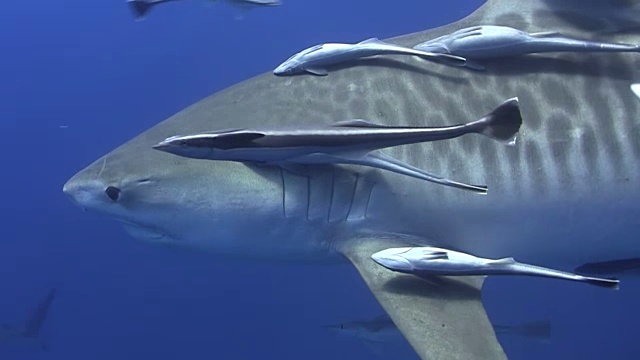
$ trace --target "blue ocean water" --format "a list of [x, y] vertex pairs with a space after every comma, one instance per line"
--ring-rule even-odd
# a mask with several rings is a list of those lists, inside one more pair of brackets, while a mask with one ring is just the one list
[[[209, 255], [150, 246], [131, 239], [114, 220], [79, 209], [62, 194], [62, 185], [75, 172], [127, 140], [196, 101], [226, 87], [271, 69], [298, 50], [323, 41], [355, 42], [370, 37], [386, 38], [439, 26], [465, 16], [483, 2], [478, 0], [425, 1], [421, 0], [387, 1], [286, 0], [282, 7], [253, 10], [238, 21], [239, 11], [224, 4], [208, 4], [205, 0], [183, 1], [157, 7], [143, 22], [135, 22], [124, 1], [38, 0], [31, 2], [7, 2], [0, 14], [0, 100], [2, 140], [0, 144], [3, 234], [0, 243], [0, 323], [21, 324], [51, 286], [59, 289], [42, 333], [47, 348], [0, 341], [0, 359], [369, 359], [372, 355], [361, 342], [331, 335], [321, 325], [376, 315], [382, 311], [352, 266], [282, 265], [224, 261]], [[550, 318], [552, 322], [552, 341], [546, 344], [519, 337], [505, 337], [501, 343], [513, 359], [636, 359], [640, 348], [637, 332], [640, 286], [626, 281], [617, 292], [570, 283], [518, 278], [488, 280], [484, 294], [487, 310], [495, 324]], [[417, 359], [406, 344], [398, 347], [397, 359]]]

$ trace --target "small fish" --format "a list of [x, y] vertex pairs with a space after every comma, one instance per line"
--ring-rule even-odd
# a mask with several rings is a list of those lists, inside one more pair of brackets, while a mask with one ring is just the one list
[[517, 97], [504, 102], [483, 118], [464, 124], [442, 127], [399, 127], [379, 125], [362, 120], [349, 120], [336, 123], [331, 126], [289, 129], [276, 128], [266, 129], [235, 129], [183, 136], [173, 136], [157, 144], [152, 148], [188, 158], [272, 164], [291, 169], [297, 164], [352, 164], [368, 166], [386, 170], [436, 183], [481, 193], [487, 193], [487, 186], [464, 184], [436, 176], [411, 166], [382, 153], [379, 149], [401, 145], [450, 139], [471, 133], [478, 133], [510, 145], [514, 145], [522, 120]]
[[464, 28], [447, 35], [423, 42], [412, 48], [424, 51], [462, 56], [470, 60], [468, 66], [481, 70], [482, 66], [471, 60], [476, 59], [486, 59], [524, 55], [534, 53], [557, 52], [640, 52], [640, 45], [610, 43], [573, 39], [556, 32], [549, 32], [529, 33], [509, 27], [503, 26], [483, 25]]
[[154, 6], [164, 3], [176, 1], [181, 1], [179, 0], [127, 0], [127, 2], [134, 13], [135, 19], [138, 21], [144, 20], [146, 15]]
[[463, 57], [446, 54], [438, 54], [399, 46], [387, 43], [382, 41], [377, 38], [371, 38], [355, 44], [331, 43], [317, 45], [306, 49], [294, 55], [285, 61], [272, 71], [274, 75], [292, 75], [306, 72], [312, 74], [320, 76], [324, 76], [328, 74], [327, 68], [328, 66], [353, 60], [360, 58], [381, 55], [407, 55], [418, 56], [426, 60], [437, 62], [447, 65], [460, 67], [465, 65], [466, 60]]
[[575, 274], [517, 262], [511, 257], [496, 260], [478, 257], [466, 253], [435, 247], [405, 247], [403, 248], [392, 248], [380, 251], [371, 256], [376, 263], [390, 270], [422, 276], [441, 275], [448, 276], [471, 275], [520, 275], [552, 278], [584, 282], [593, 285], [617, 290], [619, 286], [619, 280], [581, 276]]

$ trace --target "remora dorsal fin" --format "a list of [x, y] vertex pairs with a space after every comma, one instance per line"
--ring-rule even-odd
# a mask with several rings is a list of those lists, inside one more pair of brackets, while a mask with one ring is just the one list
[[371, 255], [384, 249], [407, 246], [407, 243], [391, 239], [368, 237], [343, 241], [339, 242], [338, 249], [356, 268], [371, 291], [404, 336], [422, 359], [506, 359], [506, 355], [497, 339], [482, 303], [481, 291], [485, 276], [433, 277], [434, 284], [412, 275], [397, 273], [380, 266], [371, 259]]
[[370, 44], [379, 43], [385, 43], [378, 38], [374, 37], [363, 40], [357, 44], [367, 44], [372, 43]]
[[350, 119], [352, 120], [347, 120], [335, 122], [332, 126], [337, 127], [348, 127], [369, 128], [388, 128], [388, 126], [381, 125], [372, 123], [368, 121], [360, 119]]
[[562, 36], [559, 32], [555, 31], [549, 31], [545, 32], [540, 32], [530, 33], [529, 35], [533, 37], [537, 37], [541, 38], [546, 37], [553, 37]]
[[516, 263], [515, 259], [512, 257], [506, 257], [508, 258], [504, 258], [491, 261], [492, 264], [504, 264], [502, 265], [514, 264]]

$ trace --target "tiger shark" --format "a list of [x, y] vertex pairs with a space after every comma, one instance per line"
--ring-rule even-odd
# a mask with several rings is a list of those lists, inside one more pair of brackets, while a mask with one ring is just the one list
[[[485, 72], [475, 72], [434, 64], [428, 74], [420, 70], [418, 60], [399, 58], [366, 60], [362, 65], [335, 70], [330, 77], [277, 77], [268, 72], [220, 91], [184, 109], [114, 149], [74, 175], [62, 189], [80, 207], [99, 212], [119, 221], [134, 238], [152, 243], [190, 248], [226, 257], [283, 262], [345, 263], [350, 262], [421, 359], [503, 359], [507, 357], [495, 334], [482, 303], [481, 292], [485, 276], [442, 277], [436, 282], [427, 282], [415, 276], [393, 272], [373, 262], [371, 255], [386, 248], [410, 246], [435, 246], [489, 258], [513, 257], [545, 267], [570, 270], [587, 263], [640, 257], [637, 234], [640, 211], [640, 103], [629, 87], [640, 80], [636, 57], [631, 54], [555, 53], [533, 58], [504, 59], [487, 62]], [[153, 149], [153, 145], [176, 134], [205, 132], [213, 128], [251, 128], [259, 125], [330, 124], [341, 119], [363, 119], [390, 126], [417, 126], [426, 116], [437, 125], [484, 115], [502, 100], [518, 97], [523, 118], [518, 147], [498, 147], [473, 137], [395, 147], [384, 152], [404, 162], [485, 183], [493, 190], [484, 196], [358, 165], [311, 166], [303, 176], [279, 169], [229, 161], [210, 161], [178, 157]], [[407, 48], [463, 28], [483, 24], [510, 26], [530, 33], [552, 31], [586, 39], [595, 31], [603, 41], [637, 43], [639, 1], [565, 0], [488, 0], [473, 13], [448, 25], [384, 40]]]

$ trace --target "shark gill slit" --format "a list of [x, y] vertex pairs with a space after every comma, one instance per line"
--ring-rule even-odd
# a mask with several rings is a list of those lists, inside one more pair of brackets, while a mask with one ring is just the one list
[[310, 176], [306, 176], [306, 180], [307, 184], [306, 188], [307, 190], [307, 202], [306, 215], [306, 219], [307, 221], [310, 220], [310, 215], [309, 217], [310, 212], [311, 202], [311, 178]]
[[360, 174], [356, 172], [352, 174], [354, 174], [355, 178], [352, 189], [352, 194], [348, 210], [345, 217], [345, 221], [347, 221], [350, 217], [353, 206], [356, 196], [357, 187], [360, 179]]
[[282, 186], [282, 212], [283, 218], [286, 218], [286, 191], [284, 174], [284, 170], [281, 168], [279, 168], [280, 172]]
[[335, 174], [336, 170], [333, 166], [332, 168], [332, 172], [331, 191], [329, 199], [329, 204], [327, 213], [326, 222], [328, 223], [330, 222], [331, 210], [334, 206], [333, 201], [335, 194], [336, 172]]
[[364, 212], [363, 219], [367, 219], [368, 212], [369, 208], [370, 202], [374, 188], [377, 184], [377, 183], [373, 182], [369, 188], [369, 190], [367, 196], [365, 208]]

